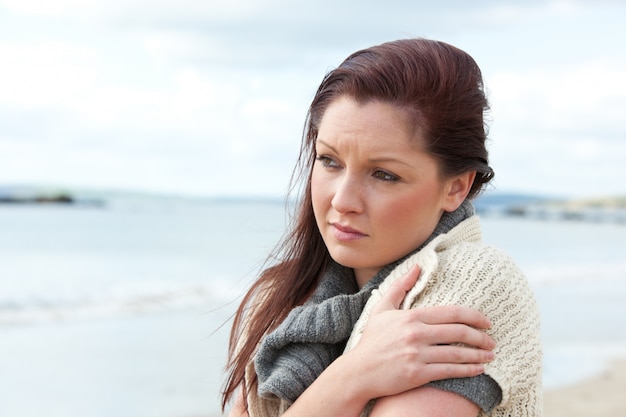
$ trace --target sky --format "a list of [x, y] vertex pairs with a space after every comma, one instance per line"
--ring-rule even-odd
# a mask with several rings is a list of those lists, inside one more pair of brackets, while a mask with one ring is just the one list
[[277, 0], [0, 0], [0, 185], [40, 185], [64, 188], [137, 191], [200, 196], [284, 196], [296, 160], [308, 104], [325, 73], [354, 51], [386, 41], [409, 37], [424, 37], [448, 42], [470, 53], [482, 69], [491, 105], [489, 143], [490, 159], [496, 175], [492, 190], [578, 198], [626, 194], [626, 2], [620, 1], [422, 1], [320, 0], [305, 2]]

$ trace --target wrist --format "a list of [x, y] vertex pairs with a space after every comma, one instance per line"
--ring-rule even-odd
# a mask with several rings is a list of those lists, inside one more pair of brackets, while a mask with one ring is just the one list
[[335, 416], [356, 417], [360, 415], [369, 400], [366, 387], [356, 373], [359, 369], [358, 360], [354, 360], [354, 355], [345, 354], [341, 356], [328, 366], [318, 378], [304, 392], [285, 413], [284, 417], [291, 416], [305, 417], [312, 416], [318, 417], [327, 416]]
[[364, 377], [363, 368], [359, 358], [358, 352], [353, 351], [349, 351], [335, 360], [330, 366], [338, 384], [341, 389], [342, 396], [347, 406], [351, 409], [362, 411], [369, 401], [375, 397], [374, 393], [372, 390], [372, 384]]

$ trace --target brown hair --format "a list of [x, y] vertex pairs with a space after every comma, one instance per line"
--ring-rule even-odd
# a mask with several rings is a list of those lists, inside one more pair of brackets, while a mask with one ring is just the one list
[[229, 346], [228, 377], [222, 399], [223, 408], [239, 386], [246, 392], [254, 387], [257, 381], [245, 381], [245, 369], [262, 337], [277, 326], [295, 306], [302, 304], [312, 293], [330, 260], [330, 256], [317, 228], [312, 208], [310, 188], [312, 168], [315, 160], [315, 142], [324, 112], [333, 101], [342, 96], [348, 96], [360, 103], [376, 100], [391, 104], [407, 111], [424, 139], [425, 150], [438, 160], [442, 177], [448, 177], [471, 171], [477, 173], [467, 198], [475, 198], [495, 174], [488, 164], [484, 115], [488, 108], [480, 69], [470, 55], [446, 43], [422, 39], [408, 39], [390, 42], [359, 51], [351, 55], [338, 67], [327, 74], [320, 85], [308, 111], [300, 154], [291, 186], [303, 185], [292, 227], [271, 258], [273, 265], [265, 270], [244, 297], [234, 319]]

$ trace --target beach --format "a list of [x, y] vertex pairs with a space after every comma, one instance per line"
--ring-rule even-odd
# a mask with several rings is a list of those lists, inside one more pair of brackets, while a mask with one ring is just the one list
[[617, 417], [626, 416], [626, 358], [611, 361], [609, 366], [598, 374], [579, 382], [550, 390], [546, 390], [544, 400], [544, 417], [586, 417], [590, 416], [599, 417]]

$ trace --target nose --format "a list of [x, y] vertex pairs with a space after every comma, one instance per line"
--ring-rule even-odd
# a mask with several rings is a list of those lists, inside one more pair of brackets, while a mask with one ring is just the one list
[[364, 204], [363, 195], [363, 188], [356, 177], [350, 173], [346, 173], [336, 180], [334, 194], [331, 203], [332, 207], [338, 212], [343, 214], [350, 213], [359, 213], [363, 211]]

